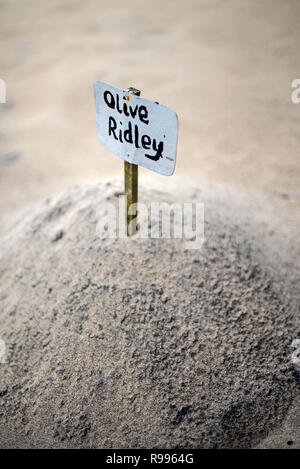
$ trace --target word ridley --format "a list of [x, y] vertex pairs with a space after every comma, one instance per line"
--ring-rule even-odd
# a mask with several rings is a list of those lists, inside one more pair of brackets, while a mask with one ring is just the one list
[[94, 91], [98, 136], [100, 141], [114, 153], [124, 160], [134, 164], [143, 166], [164, 175], [172, 175], [175, 168], [178, 131], [178, 119], [176, 113], [167, 106], [145, 99], [126, 90], [122, 90], [102, 82], [95, 82]]

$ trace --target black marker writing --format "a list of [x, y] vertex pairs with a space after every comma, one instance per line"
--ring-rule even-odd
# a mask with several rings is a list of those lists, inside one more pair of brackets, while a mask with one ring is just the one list
[[132, 124], [129, 120], [127, 128], [118, 128], [117, 122], [113, 116], [109, 116], [108, 128], [108, 132], [109, 136], [113, 136], [114, 139], [121, 142], [126, 141], [127, 143], [134, 144], [137, 149], [141, 147], [147, 150], [152, 150], [156, 152], [154, 155], [146, 154], [144, 156], [154, 161], [157, 161], [161, 158], [163, 158], [164, 143], [162, 141], [158, 143], [155, 138], [153, 140], [148, 134], [141, 135], [137, 124]]
[[154, 161], [158, 161], [159, 159], [163, 157], [163, 155], [162, 154], [164, 145], [163, 142], [160, 142], [158, 145], [158, 147], [156, 147], [156, 141], [157, 140], [153, 139], [153, 149], [157, 152], [156, 155], [152, 156], [154, 155], [145, 154], [146, 157]]
[[123, 108], [120, 104], [120, 98], [118, 94], [116, 94], [116, 99], [110, 91], [105, 91], [104, 96], [105, 104], [112, 109], [116, 109], [120, 114], [124, 113], [127, 117], [131, 116], [134, 119], [138, 115], [140, 121], [147, 125], [149, 124], [148, 111], [145, 105], [138, 106], [138, 103], [134, 108], [129, 104], [129, 108], [126, 102], [123, 103]]

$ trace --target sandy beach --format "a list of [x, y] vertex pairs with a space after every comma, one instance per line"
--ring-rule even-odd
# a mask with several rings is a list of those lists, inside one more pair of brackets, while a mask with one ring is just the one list
[[[200, 187], [203, 182], [231, 187], [248, 198], [262, 197], [262, 210], [274, 217], [279, 217], [292, 237], [298, 236], [299, 228], [300, 181], [299, 138], [300, 105], [291, 103], [291, 81], [299, 76], [299, 2], [274, 0], [252, 1], [224, 0], [170, 1], [115, 1], [113, 6], [106, 2], [92, 0], [82, 1], [0, 1], [1, 26], [0, 57], [0, 77], [5, 80], [7, 88], [7, 104], [0, 104], [0, 211], [3, 216], [45, 196], [74, 185], [123, 176], [122, 162], [97, 141], [92, 85], [97, 80], [103, 80], [120, 87], [134, 86], [140, 89], [143, 96], [166, 104], [178, 112], [180, 128], [177, 166], [172, 182], [177, 178], [193, 178]], [[140, 182], [152, 178], [163, 188], [171, 179], [140, 169]]]
[[[295, 399], [299, 372], [290, 366], [291, 343], [296, 336], [297, 303], [299, 299], [300, 219], [300, 104], [292, 103], [292, 81], [300, 77], [299, 30], [300, 2], [296, 0], [136, 0], [107, 2], [92, 0], [0, 0], [0, 79], [6, 83], [6, 103], [0, 103], [0, 255], [1, 299], [0, 334], [8, 345], [8, 362], [0, 368], [0, 446], [9, 447], [141, 447], [147, 444], [162, 447], [273, 447], [299, 446], [299, 404]], [[98, 142], [92, 84], [99, 79], [122, 89], [131, 86], [140, 89], [143, 97], [170, 106], [180, 118], [176, 173], [170, 178], [139, 167], [140, 196], [146, 203], [150, 198], [185, 201], [185, 197], [206, 203], [207, 248], [187, 255], [179, 241], [174, 247], [145, 241], [139, 252], [121, 249], [118, 242], [106, 245], [96, 236], [98, 205], [123, 193], [123, 161]], [[126, 282], [133, 273], [133, 294], [128, 296]], [[196, 363], [202, 363], [204, 349], [206, 365], [194, 373]], [[137, 404], [130, 393], [133, 383], [137, 388]], [[106, 284], [111, 277], [115, 281], [112, 294]], [[137, 370], [145, 393], [135, 382]], [[170, 351], [170, 344], [180, 351], [179, 358]], [[174, 257], [172, 282], [167, 281]], [[108, 413], [101, 412], [103, 395]], [[165, 382], [164, 359], [169, 377]], [[120, 372], [128, 366], [128, 378]], [[103, 374], [97, 367], [100, 355]], [[172, 294], [180, 286], [180, 296]]]

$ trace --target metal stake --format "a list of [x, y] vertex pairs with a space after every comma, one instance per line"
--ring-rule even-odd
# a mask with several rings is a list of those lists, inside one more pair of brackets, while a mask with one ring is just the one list
[[[129, 215], [128, 212], [129, 206], [130, 208], [132, 204], [136, 204], [138, 201], [138, 165], [133, 164], [126, 161], [124, 161], [124, 178], [125, 186], [126, 208], [126, 216], [127, 236], [133, 236], [137, 230], [137, 213], [134, 215]], [[127, 89], [131, 93], [135, 95], [140, 96], [141, 92], [134, 88], [131, 87]]]

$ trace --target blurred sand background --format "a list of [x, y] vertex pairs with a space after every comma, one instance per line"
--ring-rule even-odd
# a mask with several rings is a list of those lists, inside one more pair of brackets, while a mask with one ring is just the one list
[[208, 184], [235, 191], [237, 197], [247, 198], [266, 220], [278, 220], [293, 240], [297, 239], [300, 226], [300, 162], [299, 157], [300, 131], [300, 106], [291, 102], [291, 80], [300, 77], [299, 30], [300, 4], [299, 0], [131, 0], [127, 1], [65, 0], [0, 0], [0, 77], [7, 82], [7, 104], [0, 104], [0, 213], [2, 218], [45, 196], [74, 185], [123, 176], [123, 162], [107, 150], [97, 139], [92, 86], [96, 80], [103, 80], [121, 88], [135, 86], [141, 90], [144, 97], [164, 103], [176, 110], [180, 121], [179, 145], [175, 175], [170, 179], [140, 168], [140, 183], [154, 178], [157, 185], [164, 188], [187, 184], [192, 180], [200, 187]]
[[[291, 263], [296, 265], [300, 255], [299, 231], [300, 227], [300, 105], [291, 103], [292, 81], [300, 76], [300, 0], [131, 0], [125, 1], [84, 0], [0, 0], [0, 78], [5, 80], [7, 88], [7, 104], [0, 104], [0, 230], [9, 225], [17, 214], [41, 199], [68, 187], [123, 177], [123, 161], [109, 151], [98, 141], [92, 84], [98, 79], [122, 88], [133, 86], [141, 90], [144, 97], [171, 106], [179, 116], [180, 133], [175, 175], [170, 178], [140, 168], [139, 173], [141, 192], [148, 183], [162, 189], [184, 193], [184, 189], [196, 186], [200, 190], [223, 194], [226, 204], [218, 204], [226, 219], [231, 197], [246, 203], [246, 217], [254, 215], [261, 221], [255, 225], [257, 231], [262, 228], [267, 243], [277, 234], [282, 242], [275, 249], [285, 261], [276, 265], [281, 276], [288, 278]], [[60, 277], [46, 262], [41, 269], [41, 260], [52, 253], [41, 245], [32, 265], [31, 239], [26, 248], [18, 244], [19, 253], [12, 257], [13, 262], [41, 272], [61, 286]], [[274, 447], [285, 445], [294, 425], [287, 420], [287, 424], [262, 445]], [[8, 269], [2, 277], [6, 282], [12, 277], [11, 288], [3, 282], [3, 298], [13, 299], [21, 284]], [[79, 210], [79, 221], [74, 227], [82, 234], [86, 226]], [[40, 297], [26, 288], [24, 296], [32, 294], [33, 302]], [[233, 208], [238, 225], [241, 210]], [[209, 217], [213, 218], [214, 210], [208, 207]], [[296, 413], [294, 406], [289, 413], [293, 418]], [[280, 309], [273, 308], [280, 318]], [[62, 260], [62, 272], [67, 272]], [[22, 258], [31, 260], [22, 264]]]

